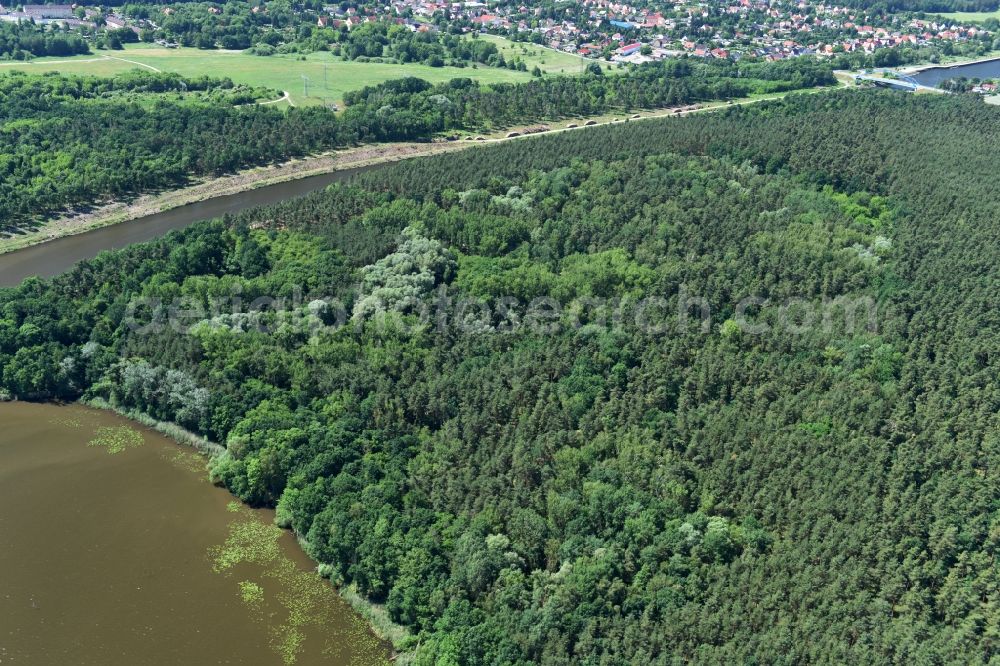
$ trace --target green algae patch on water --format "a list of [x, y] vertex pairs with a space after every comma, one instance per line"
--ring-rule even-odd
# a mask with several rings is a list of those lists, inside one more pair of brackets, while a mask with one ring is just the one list
[[192, 473], [201, 475], [205, 475], [207, 471], [207, 463], [205, 458], [198, 452], [183, 449], [179, 448], [166, 449], [161, 452], [161, 457], [171, 464], [179, 468]]
[[73, 410], [69, 414], [47, 419], [47, 423], [60, 429], [71, 430], [88, 430], [95, 432], [102, 427], [102, 423], [96, 415], [88, 412]]
[[245, 603], [251, 606], [255, 606], [261, 603], [264, 598], [264, 591], [261, 586], [251, 581], [241, 581], [239, 584], [241, 597]]
[[49, 423], [69, 429], [76, 429], [84, 427], [84, 424], [79, 420], [75, 418], [60, 418], [58, 419], [50, 419]]
[[115, 427], [102, 427], [97, 430], [93, 439], [88, 442], [88, 446], [105, 448], [108, 453], [113, 455], [121, 453], [128, 449], [137, 448], [143, 445], [145, 441], [141, 433], [129, 426], [119, 426]]
[[257, 514], [233, 502], [228, 507], [235, 515], [225, 543], [209, 550], [213, 568], [218, 573], [243, 578], [237, 586], [241, 599], [267, 627], [268, 645], [284, 664], [294, 665], [309, 643], [322, 642], [322, 654], [338, 663], [362, 666], [385, 663], [385, 647], [368, 629], [364, 621], [355, 616], [354, 621], [335, 629], [331, 619], [334, 604], [341, 602], [332, 587], [314, 571], [304, 570], [286, 554], [281, 542], [284, 531], [273, 524], [264, 522]]

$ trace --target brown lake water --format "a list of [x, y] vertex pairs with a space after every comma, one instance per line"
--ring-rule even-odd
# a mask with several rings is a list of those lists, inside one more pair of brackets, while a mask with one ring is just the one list
[[274, 527], [272, 512], [250, 510], [207, 481], [204, 458], [154, 432], [112, 414], [77, 406], [0, 403], [0, 664], [53, 665], [303, 664], [387, 664], [388, 649], [329, 585], [318, 576], [290, 533]]

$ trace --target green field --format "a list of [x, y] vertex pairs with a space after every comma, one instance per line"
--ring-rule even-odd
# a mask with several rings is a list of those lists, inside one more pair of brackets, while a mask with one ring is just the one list
[[[471, 77], [486, 83], [524, 81], [531, 78], [529, 73], [486, 67], [475, 68], [433, 67], [416, 64], [389, 64], [336, 61], [329, 53], [321, 52], [304, 56], [278, 56], [264, 57], [226, 51], [208, 51], [191, 48], [168, 49], [144, 44], [131, 45], [124, 51], [97, 51], [93, 54], [62, 59], [56, 58], [37, 59], [26, 63], [0, 63], [0, 72], [18, 70], [32, 72], [56, 71], [67, 74], [85, 74], [109, 76], [139, 67], [155, 70], [176, 72], [186, 76], [212, 75], [230, 77], [234, 82], [288, 91], [295, 106], [339, 102], [344, 93], [395, 78], [415, 76], [437, 83], [457, 77]], [[306, 83], [302, 76], [308, 77], [309, 96], [305, 95]]]
[[519, 57], [527, 66], [529, 71], [538, 66], [543, 72], [572, 74], [581, 73], [590, 61], [580, 56], [529, 43], [512, 41], [502, 37], [490, 35], [480, 35], [479, 38], [493, 42], [507, 61]]
[[971, 22], [973, 23], [982, 22], [988, 19], [995, 19], [1000, 20], [1000, 10], [988, 12], [960, 12], [938, 13], [938, 15], [953, 21], [967, 23]]

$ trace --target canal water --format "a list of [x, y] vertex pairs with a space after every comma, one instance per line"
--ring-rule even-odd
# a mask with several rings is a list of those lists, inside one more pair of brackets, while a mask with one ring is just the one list
[[241, 193], [217, 197], [133, 220], [54, 240], [13, 252], [0, 255], [0, 287], [15, 286], [29, 276], [49, 277], [63, 273], [80, 261], [94, 257], [102, 251], [121, 248], [134, 243], [144, 242], [163, 235], [172, 230], [183, 228], [201, 220], [211, 219], [257, 206], [271, 204], [305, 195], [334, 183], [346, 181], [356, 174], [383, 166], [379, 165], [352, 168], [267, 186]]
[[1000, 78], [1000, 59], [996, 59], [972, 64], [927, 68], [910, 75], [914, 80], [923, 85], [931, 87], [936, 87], [943, 81], [960, 77], [984, 79]]
[[303, 664], [363, 665], [388, 663], [388, 651], [363, 621], [314, 570], [290, 534], [273, 526], [273, 513], [245, 508], [207, 481], [203, 457], [117, 415], [81, 407], [0, 402], [0, 608], [0, 664], [68, 665]]

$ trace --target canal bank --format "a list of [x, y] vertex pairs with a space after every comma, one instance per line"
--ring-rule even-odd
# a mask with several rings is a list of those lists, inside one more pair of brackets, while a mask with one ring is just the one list
[[898, 73], [912, 79], [921, 85], [933, 88], [937, 88], [941, 82], [961, 77], [985, 79], [1000, 78], [1000, 55], [994, 55], [969, 61], [908, 67], [899, 69]]
[[173, 230], [184, 228], [197, 221], [211, 219], [257, 206], [266, 205], [305, 195], [334, 183], [345, 181], [355, 174], [376, 166], [364, 166], [344, 169], [260, 186], [233, 194], [211, 195], [204, 199], [127, 221], [106, 219], [92, 228], [77, 230], [0, 256], [0, 287], [16, 286], [29, 277], [51, 277], [67, 271], [80, 261], [93, 258], [103, 251], [118, 249], [162, 236]]
[[131, 200], [111, 202], [72, 212], [42, 223], [38, 227], [0, 238], [0, 255], [66, 236], [90, 231], [114, 224], [124, 223], [179, 207], [218, 197], [239, 194], [268, 186], [335, 172], [389, 163], [411, 157], [436, 154], [453, 148], [454, 144], [434, 143], [398, 143], [373, 145], [290, 160], [280, 164], [251, 168], [230, 175], [196, 181], [184, 187], [139, 196]]
[[[0, 240], [0, 288], [15, 286], [28, 277], [50, 277], [67, 271], [80, 261], [92, 258], [101, 252], [149, 240], [200, 221], [262, 205], [267, 205], [304, 195], [333, 183], [346, 181], [354, 174], [388, 165], [400, 160], [510, 141], [529, 140], [534, 136], [512, 132], [466, 138], [460, 141], [419, 144], [376, 144], [329, 155], [301, 160], [279, 167], [268, 167], [137, 200], [129, 204], [112, 204], [81, 215], [65, 218], [56, 226], [51, 223], [30, 234]], [[684, 109], [670, 108], [643, 111], [640, 118], [628, 119], [634, 122], [712, 112], [781, 98], [791, 94], [810, 94], [834, 89], [822, 86], [735, 100], [712, 102]], [[554, 124], [548, 134], [571, 131], [582, 131], [626, 121], [620, 113], [590, 119], [568, 118]]]

